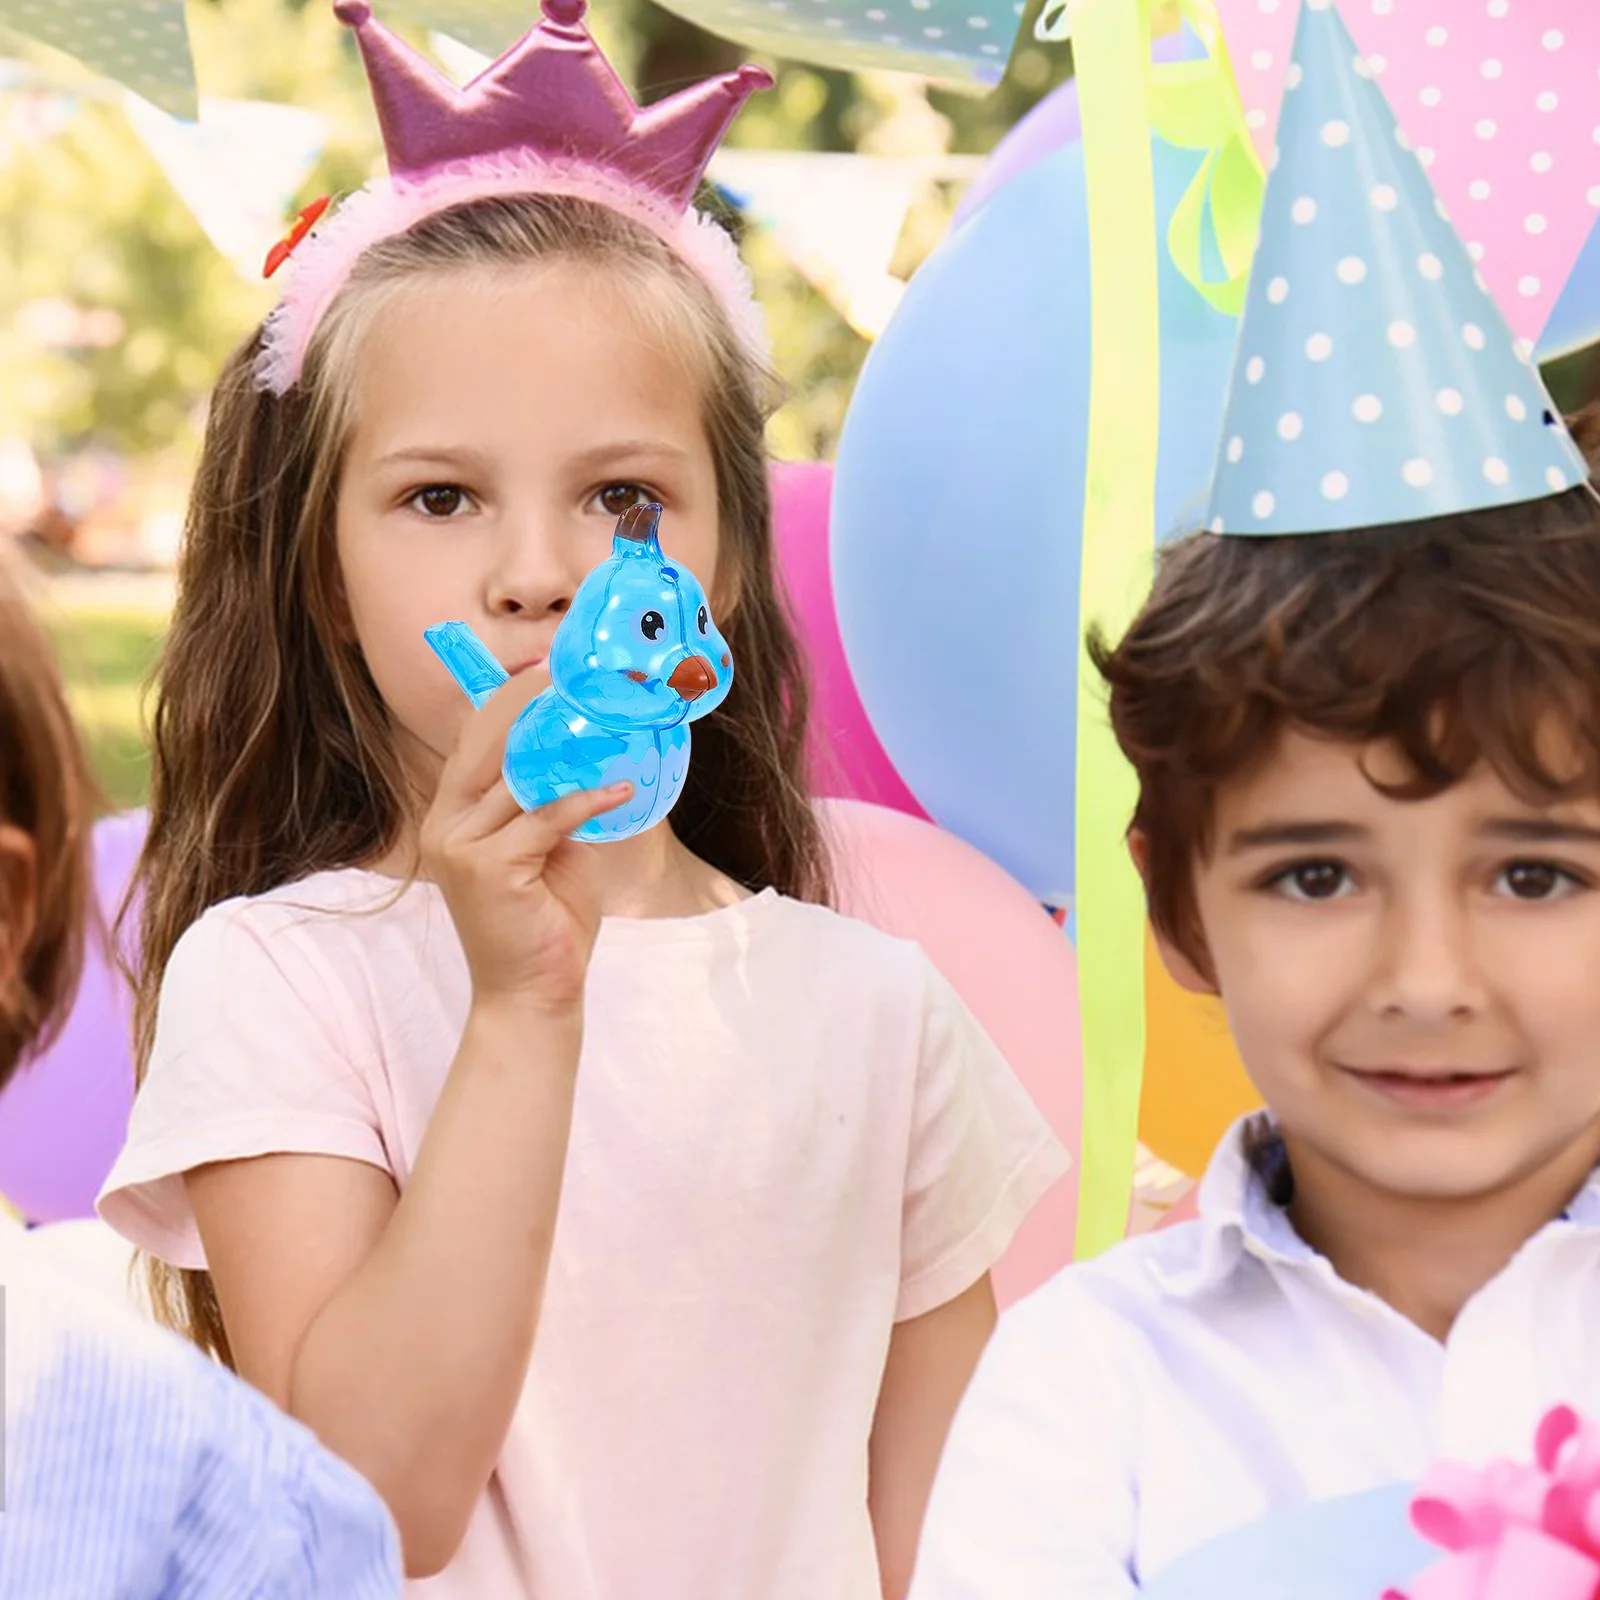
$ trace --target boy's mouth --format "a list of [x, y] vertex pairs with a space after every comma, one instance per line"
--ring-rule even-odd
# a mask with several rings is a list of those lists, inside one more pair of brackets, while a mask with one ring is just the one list
[[1345, 1073], [1365, 1088], [1406, 1109], [1448, 1111], [1477, 1105], [1493, 1096], [1499, 1088], [1514, 1076], [1514, 1068], [1496, 1071], [1435, 1069], [1344, 1068]]

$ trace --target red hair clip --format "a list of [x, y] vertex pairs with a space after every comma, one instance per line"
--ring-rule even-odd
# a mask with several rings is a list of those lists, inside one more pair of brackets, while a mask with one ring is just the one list
[[331, 197], [323, 196], [307, 205], [297, 216], [286, 236], [272, 247], [266, 258], [262, 276], [269, 278], [277, 271], [294, 251], [327, 209]]

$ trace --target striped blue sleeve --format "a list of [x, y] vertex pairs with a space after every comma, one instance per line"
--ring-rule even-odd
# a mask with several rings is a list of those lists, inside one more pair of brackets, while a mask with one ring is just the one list
[[0, 1517], [0, 1600], [34, 1596], [111, 1597], [130, 1600], [392, 1600], [401, 1593], [398, 1535], [382, 1502], [366, 1482], [257, 1392], [163, 1331], [78, 1306], [76, 1315], [41, 1314], [41, 1305], [20, 1303], [39, 1287], [12, 1282], [6, 1292], [6, 1505]]

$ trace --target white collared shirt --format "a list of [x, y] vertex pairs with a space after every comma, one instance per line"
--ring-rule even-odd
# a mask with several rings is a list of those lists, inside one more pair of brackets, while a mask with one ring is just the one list
[[1004, 1315], [955, 1422], [933, 1494], [911, 1600], [1124, 1600], [1177, 1556], [1256, 1518], [1304, 1502], [1417, 1479], [1435, 1460], [1529, 1459], [1539, 1418], [1557, 1402], [1600, 1417], [1600, 1175], [1467, 1303], [1443, 1345], [1373, 1295], [1346, 1282], [1300, 1239], [1255, 1172], [1246, 1152], [1251, 1118], [1232, 1129], [1202, 1182], [1199, 1220], [1126, 1242], [1096, 1260], [1071, 1267]]

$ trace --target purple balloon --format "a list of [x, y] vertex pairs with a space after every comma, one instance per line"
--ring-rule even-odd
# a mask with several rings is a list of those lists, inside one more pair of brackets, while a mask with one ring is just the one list
[[[85, 968], [69, 1019], [51, 1049], [26, 1063], [0, 1096], [0, 1192], [33, 1224], [93, 1217], [95, 1197], [124, 1142], [133, 1096], [133, 1072], [130, 1040], [131, 994], [100, 940], [91, 937], [85, 952]], [[93, 830], [95, 891], [109, 929], [126, 891], [146, 831], [147, 814], [140, 810], [103, 819]]]
[[[951, 223], [952, 230], [974, 213], [993, 193], [1043, 157], [1082, 136], [1076, 81], [1071, 79], [1043, 99], [1005, 135], [960, 200]], [[1196, 37], [1187, 28], [1159, 37], [1154, 43], [1153, 60], [1164, 63], [1195, 57], [1203, 53]]]

